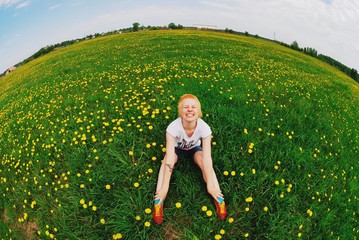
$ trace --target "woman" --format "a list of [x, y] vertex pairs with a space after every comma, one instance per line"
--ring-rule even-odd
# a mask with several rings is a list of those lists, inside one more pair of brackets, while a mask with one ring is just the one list
[[180, 99], [178, 103], [178, 111], [179, 117], [170, 124], [166, 130], [166, 153], [159, 172], [155, 197], [154, 198], [155, 202], [154, 206], [153, 217], [154, 222], [159, 224], [163, 222], [164, 218], [163, 211], [163, 204], [168, 192], [171, 175], [175, 165], [179, 157], [185, 157], [190, 158], [198, 165], [202, 172], [203, 178], [207, 185], [207, 191], [214, 199], [218, 216], [223, 221], [226, 217], [227, 213], [223, 195], [220, 189], [216, 175], [213, 168], [211, 153], [211, 141], [212, 133], [210, 127], [201, 118], [202, 116], [201, 105], [197, 97], [191, 94], [185, 94]]

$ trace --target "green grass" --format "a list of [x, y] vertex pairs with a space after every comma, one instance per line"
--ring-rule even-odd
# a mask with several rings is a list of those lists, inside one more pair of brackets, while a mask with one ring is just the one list
[[[110, 36], [79, 43], [53, 52], [23, 66], [0, 81], [0, 195], [0, 239], [111, 239], [119, 233], [123, 239], [212, 239], [221, 235], [223, 239], [355, 239], [359, 238], [358, 211], [359, 201], [358, 162], [359, 86], [353, 80], [331, 67], [313, 58], [272, 43], [248, 37], [201, 31], [152, 31]], [[201, 172], [192, 162], [181, 161], [174, 172], [169, 193], [165, 203], [165, 222], [161, 225], [154, 225], [145, 210], [152, 207], [157, 176], [165, 145], [165, 130], [168, 124], [177, 117], [176, 101], [183, 93], [194, 93], [201, 100], [205, 120], [212, 128], [214, 166], [227, 202], [229, 215], [226, 221], [217, 220], [213, 203], [206, 191]], [[208, 217], [202, 206], [214, 213]], [[175, 208], [178, 201], [182, 208]], [[250, 196], [254, 201], [246, 202]]]

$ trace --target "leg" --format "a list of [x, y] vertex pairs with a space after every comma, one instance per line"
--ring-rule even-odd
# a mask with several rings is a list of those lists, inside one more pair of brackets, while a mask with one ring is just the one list
[[[223, 198], [221, 199], [214, 199], [214, 203], [216, 207], [216, 211], [218, 216], [220, 220], [224, 220], [226, 217], [227, 216], [226, 205]], [[206, 177], [204, 173], [203, 156], [203, 155], [202, 151], [197, 151], [194, 156], [194, 161], [200, 168], [202, 172], [204, 180], [207, 184], [207, 180]], [[219, 183], [213, 168], [212, 169], [212, 173], [213, 183], [216, 188], [220, 190]]]
[[[199, 167], [201, 169], [204, 181], [207, 183], [207, 181], [206, 177], [204, 173], [203, 158], [203, 152], [201, 151], [197, 151], [194, 155], [194, 161]], [[216, 188], [220, 189], [218, 180], [215, 173], [213, 167], [212, 169], [212, 176], [214, 184]]]

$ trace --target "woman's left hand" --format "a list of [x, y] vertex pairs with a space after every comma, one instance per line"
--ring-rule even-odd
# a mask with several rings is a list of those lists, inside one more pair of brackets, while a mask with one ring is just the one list
[[224, 199], [223, 195], [220, 189], [216, 188], [212, 186], [207, 186], [207, 190], [210, 195], [217, 201], [219, 202], [218, 198], [223, 199]]

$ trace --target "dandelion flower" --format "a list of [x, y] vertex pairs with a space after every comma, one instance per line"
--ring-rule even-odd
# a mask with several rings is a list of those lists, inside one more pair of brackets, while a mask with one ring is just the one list
[[111, 187], [108, 183], [105, 188], [106, 188], [106, 190], [112, 189], [111, 188]]
[[207, 210], [209, 211], [206, 211], [206, 215], [210, 217], [211, 215], [212, 217], [212, 213], [213, 214], [211, 210]]
[[233, 223], [234, 221], [234, 217], [233, 219], [232, 217], [228, 219], [229, 224], [230, 223]]
[[134, 185], [134, 187], [137, 187], [135, 188], [139, 187], [139, 183], [137, 182], [135, 182]]
[[201, 210], [202, 208], [202, 211], [207, 211], [207, 206], [202, 206]]
[[146, 227], [150, 227], [151, 225], [151, 223], [147, 221], [144, 223], [145, 228]]
[[279, 185], [280, 184], [278, 180], [276, 180], [275, 183], [275, 185]]
[[224, 171], [223, 173], [226, 177], [227, 175], [228, 177], [229, 173], [228, 171]]
[[248, 202], [252, 202], [253, 200], [253, 198], [252, 197], [248, 197], [248, 199], [247, 197], [245, 201]]
[[220, 232], [221, 235], [224, 235], [225, 234], [225, 230], [223, 229], [221, 229]]
[[129, 155], [132, 156], [134, 155], [133, 151], [129, 151]]
[[221, 239], [223, 237], [221, 235], [217, 234], [216, 234], [214, 238], [217, 240]]
[[138, 215], [134, 218], [138, 221], [142, 220], [140, 219], [142, 218]]
[[114, 235], [113, 234], [113, 239], [116, 240], [117, 239], [121, 239], [122, 238], [122, 234], [118, 233]]
[[249, 233], [247, 233], [244, 235], [247, 239], [249, 237]]
[[231, 171], [231, 175], [234, 176], [236, 175], [236, 172], [235, 171]]
[[182, 203], [178, 202], [175, 204], [176, 208], [181, 208], [181, 204]]
[[262, 209], [266, 212], [268, 211], [268, 207], [266, 206]]
[[82, 198], [80, 201], [80, 204], [84, 204], [85, 202], [84, 198], [83, 200]]
[[100, 218], [100, 223], [103, 224], [107, 223], [106, 222], [104, 218], [102, 218], [101, 220]]

